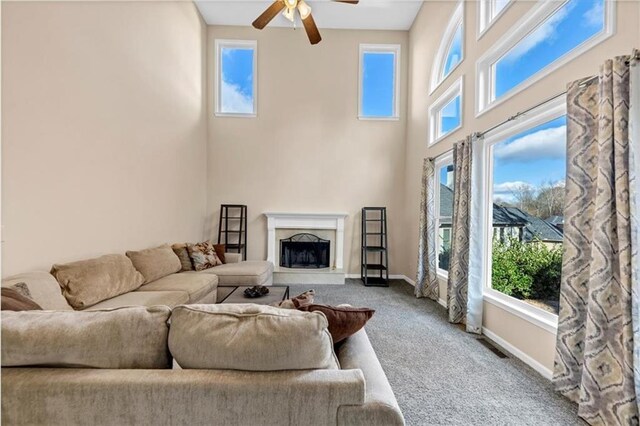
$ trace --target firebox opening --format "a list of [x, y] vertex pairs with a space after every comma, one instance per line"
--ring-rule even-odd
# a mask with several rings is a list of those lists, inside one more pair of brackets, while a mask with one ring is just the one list
[[328, 268], [330, 265], [330, 241], [322, 239], [315, 235], [308, 233], [299, 233], [289, 238], [280, 240], [280, 266], [290, 268]]

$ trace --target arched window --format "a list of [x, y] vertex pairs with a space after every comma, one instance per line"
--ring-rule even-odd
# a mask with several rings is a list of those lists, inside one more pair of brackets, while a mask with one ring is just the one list
[[460, 1], [445, 31], [433, 65], [431, 76], [431, 92], [433, 92], [451, 73], [463, 60], [464, 52], [464, 23], [463, 19], [464, 9], [464, 2]]

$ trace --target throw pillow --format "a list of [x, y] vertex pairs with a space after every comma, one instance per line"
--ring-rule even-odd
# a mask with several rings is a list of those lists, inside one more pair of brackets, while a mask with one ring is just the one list
[[295, 298], [286, 299], [282, 301], [271, 304], [273, 306], [285, 309], [297, 309], [308, 306], [313, 304], [315, 294], [315, 290], [309, 290], [305, 292], [294, 297]]
[[134, 266], [145, 278], [145, 283], [149, 283], [177, 272], [181, 271], [181, 263], [179, 259], [168, 244], [162, 246], [136, 251], [127, 251], [126, 256], [130, 259]]
[[328, 329], [333, 338], [334, 344], [341, 342], [361, 329], [374, 314], [375, 310], [367, 308], [356, 308], [343, 306], [339, 307], [317, 304], [311, 304], [297, 309], [310, 312], [321, 312], [325, 314], [329, 324]]
[[136, 290], [144, 283], [145, 278], [134, 266], [131, 260], [123, 254], [111, 254], [92, 259], [52, 266], [51, 273], [57, 280], [68, 303], [75, 309], [81, 310], [107, 299]]
[[172, 249], [177, 256], [180, 260], [181, 266], [181, 272], [190, 271], [194, 270], [193, 265], [190, 258], [186, 243], [177, 243], [172, 245]]
[[215, 251], [218, 257], [223, 264], [227, 263], [226, 262], [225, 255], [226, 249], [226, 245], [224, 244], [215, 244], [217, 245], [213, 245]]
[[221, 265], [223, 264], [218, 257], [213, 246], [209, 241], [199, 243], [186, 245], [195, 270], [200, 271]]
[[0, 310], [16, 311], [43, 310], [36, 302], [31, 299], [31, 295], [26, 284], [21, 282], [9, 287], [4, 287], [0, 289], [0, 299], [1, 303]]

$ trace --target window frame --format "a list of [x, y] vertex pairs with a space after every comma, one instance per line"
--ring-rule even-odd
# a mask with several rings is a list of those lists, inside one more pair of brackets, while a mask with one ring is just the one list
[[[218, 117], [226, 117], [253, 118], [257, 117], [258, 107], [258, 70], [257, 66], [258, 56], [258, 45], [257, 40], [242, 40], [220, 39], [215, 39], [215, 63], [214, 108], [214, 115]], [[223, 48], [249, 49], [253, 49], [253, 79], [253, 113], [221, 112], [221, 103], [222, 63], [221, 56]]]
[[[464, 5], [465, 1], [461, 0], [456, 7], [443, 34], [435, 59], [432, 66], [430, 82], [430, 94], [433, 94], [454, 72], [463, 62], [465, 58], [465, 34]], [[452, 44], [459, 24], [462, 30], [461, 51], [461, 56], [460, 60], [450, 71], [447, 75], [443, 76], [444, 67], [446, 64], [446, 56]]]
[[545, 23], [553, 14], [566, 5], [570, 0], [560, 1], [538, 1], [527, 14], [520, 19], [509, 31], [480, 57], [476, 63], [476, 76], [475, 95], [476, 101], [475, 114], [477, 118], [520, 93], [554, 72], [569, 62], [578, 57], [615, 34], [616, 1], [605, 0], [604, 16], [604, 27], [602, 31], [558, 58], [507, 92], [497, 100], [494, 95], [494, 81], [495, 77], [494, 66], [502, 57], [532, 32]]
[[513, 0], [509, 0], [507, 4], [496, 14], [495, 11], [496, 0], [478, 0], [477, 19], [477, 40], [480, 40], [482, 37], [515, 1]]
[[[436, 243], [435, 253], [436, 259], [436, 272], [437, 276], [444, 279], [448, 279], [448, 271], [444, 270], [439, 267], [439, 260], [440, 248], [439, 244], [440, 216], [440, 169], [449, 165], [453, 165], [453, 150], [450, 150], [437, 157], [434, 162], [435, 171], [434, 186], [435, 190], [434, 199], [434, 206], [436, 214], [435, 217], [435, 229], [436, 233], [435, 237]], [[455, 172], [454, 174], [454, 181], [455, 179]]]
[[[400, 74], [399, 70], [400, 66], [401, 44], [359, 44], [359, 64], [358, 71], [359, 75], [358, 92], [358, 119], [366, 121], [395, 121], [399, 120], [400, 116], [399, 110], [400, 106], [399, 99], [400, 95]], [[362, 112], [362, 104], [364, 91], [363, 86], [364, 80], [363, 76], [364, 66], [363, 61], [365, 53], [390, 53], [394, 55], [394, 75], [393, 114], [390, 116], [365, 116]]]
[[[464, 76], [460, 76], [440, 97], [433, 102], [429, 108], [428, 114], [429, 118], [429, 125], [428, 146], [432, 146], [448, 137], [463, 127], [464, 119]], [[460, 124], [445, 134], [439, 135], [441, 124], [441, 120], [439, 120], [439, 114], [444, 107], [458, 96], [460, 96]]]
[[552, 333], [557, 333], [558, 316], [544, 310], [495, 290], [491, 288], [492, 269], [493, 213], [493, 147], [506, 139], [563, 116], [567, 114], [566, 95], [550, 101], [486, 134], [478, 149], [474, 164], [480, 164], [479, 199], [490, 201], [476, 204], [479, 209], [478, 216], [481, 227], [475, 231], [482, 247], [481, 262], [481, 273], [483, 284], [483, 298], [486, 302], [499, 307]]

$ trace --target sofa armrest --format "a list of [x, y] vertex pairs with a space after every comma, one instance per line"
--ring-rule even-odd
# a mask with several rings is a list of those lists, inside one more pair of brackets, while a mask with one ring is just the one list
[[242, 254], [240, 253], [232, 253], [226, 252], [225, 255], [225, 263], [240, 263], [242, 260]]
[[1, 420], [3, 424], [46, 425], [81, 425], [90, 423], [96, 425], [172, 425], [179, 424], [202, 425], [233, 425], [254, 424], [278, 426], [282, 424], [324, 426], [335, 425], [339, 407], [343, 405], [358, 405], [364, 401], [364, 378], [360, 370], [316, 370], [265, 372], [251, 372], [224, 370], [111, 370], [63, 368], [2, 368]]
[[365, 331], [364, 328], [347, 339], [339, 348], [337, 354], [342, 369], [359, 369], [363, 372], [365, 379], [365, 403], [361, 405], [340, 407], [338, 414], [338, 425], [388, 426], [395, 425], [401, 426], [405, 424], [403, 416], [391, 387]]

